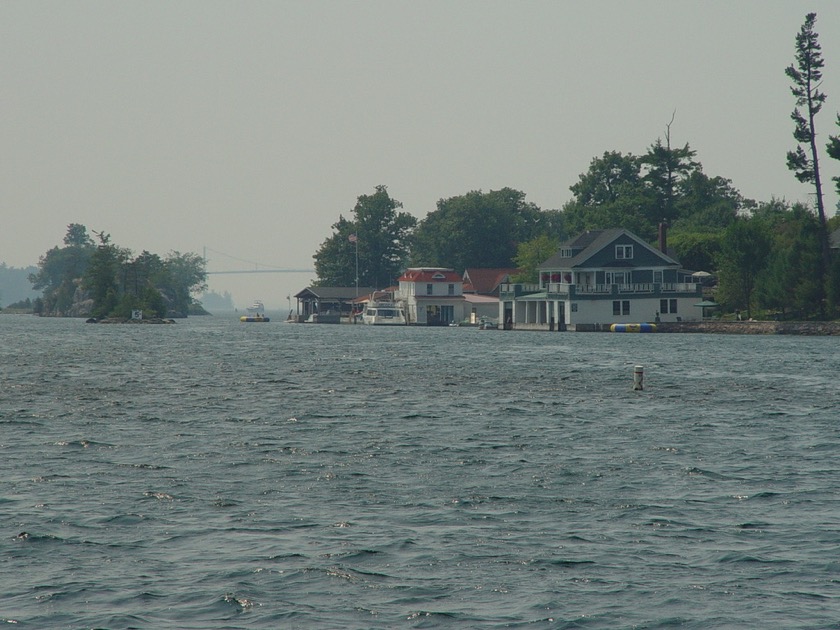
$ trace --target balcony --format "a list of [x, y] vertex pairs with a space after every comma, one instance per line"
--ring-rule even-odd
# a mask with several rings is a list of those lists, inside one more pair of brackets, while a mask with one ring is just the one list
[[560, 300], [573, 298], [579, 296], [640, 295], [646, 295], [696, 294], [700, 295], [701, 285], [697, 283], [644, 283], [622, 284], [574, 284], [562, 282], [556, 283], [547, 283], [543, 289], [537, 284], [500, 284], [500, 299], [510, 299], [542, 291], [546, 291], [548, 299]]
[[524, 284], [514, 283], [503, 283], [499, 285], [500, 299], [505, 299], [510, 300], [520, 296], [538, 292], [541, 291], [539, 284], [535, 283]]

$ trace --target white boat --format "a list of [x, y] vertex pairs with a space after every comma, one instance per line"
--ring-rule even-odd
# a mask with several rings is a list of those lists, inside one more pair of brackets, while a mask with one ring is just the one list
[[404, 325], [407, 323], [404, 310], [402, 307], [393, 302], [369, 302], [362, 315], [362, 320], [364, 324], [373, 325]]
[[265, 309], [263, 303], [260, 301], [255, 301], [251, 306], [247, 307], [246, 314], [240, 317], [240, 322], [269, 322], [270, 318], [265, 315]]
[[479, 320], [478, 329], [483, 330], [498, 329], [498, 323], [489, 318], [483, 317]]

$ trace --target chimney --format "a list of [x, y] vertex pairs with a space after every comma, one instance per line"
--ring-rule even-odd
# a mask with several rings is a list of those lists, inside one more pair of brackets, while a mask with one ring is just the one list
[[659, 223], [658, 230], [659, 248], [662, 253], [667, 255], [667, 223], [663, 221]]

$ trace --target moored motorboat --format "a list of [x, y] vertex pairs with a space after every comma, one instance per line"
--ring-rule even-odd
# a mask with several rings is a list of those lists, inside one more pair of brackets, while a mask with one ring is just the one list
[[365, 308], [362, 314], [362, 320], [364, 324], [371, 325], [404, 325], [407, 323], [404, 309], [399, 305], [393, 302], [370, 302]]

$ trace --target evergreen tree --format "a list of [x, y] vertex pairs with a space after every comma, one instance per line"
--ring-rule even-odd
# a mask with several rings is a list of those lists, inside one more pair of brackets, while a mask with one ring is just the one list
[[756, 286], [759, 275], [765, 266], [770, 252], [771, 240], [765, 225], [761, 221], [754, 219], [738, 218], [725, 232], [721, 242], [721, 250], [718, 256], [719, 279], [718, 300], [731, 308], [745, 310], [748, 318], [752, 317]]
[[[827, 152], [830, 157], [836, 160], [840, 160], [840, 135], [834, 135], [829, 137], [829, 141], [827, 145]], [[840, 176], [836, 176], [832, 178], [835, 184], [838, 195], [840, 195]], [[837, 126], [840, 127], [840, 114], [838, 114], [836, 121]], [[838, 206], [840, 206], [839, 202]]]
[[110, 235], [103, 232], [95, 233], [100, 242], [92, 256], [82, 282], [82, 287], [88, 291], [94, 303], [91, 313], [93, 317], [105, 317], [111, 314], [119, 302], [119, 288], [117, 280], [121, 265], [127, 257], [127, 252], [117, 247], [110, 242]]
[[791, 91], [795, 98], [796, 106], [791, 115], [795, 125], [793, 135], [798, 144], [795, 150], [787, 152], [787, 165], [800, 182], [814, 184], [817, 210], [821, 228], [820, 243], [823, 265], [822, 276], [830, 265], [830, 251], [819, 165], [819, 159], [816, 141], [815, 118], [821, 109], [826, 99], [826, 94], [820, 91], [820, 87], [824, 63], [817, 34], [815, 30], [816, 13], [808, 13], [804, 23], [796, 37], [796, 63], [787, 67], [785, 72], [792, 82]]
[[677, 186], [699, 168], [699, 164], [693, 161], [696, 152], [690, 149], [687, 142], [683, 148], [671, 148], [670, 128], [674, 117], [666, 127], [665, 144], [659, 138], [640, 160], [646, 171], [643, 177], [653, 195], [654, 205], [648, 208], [648, 219], [654, 226], [663, 220], [670, 224], [677, 218], [676, 210]]
[[757, 285], [757, 297], [762, 307], [780, 310], [784, 314], [791, 310], [798, 317], [805, 318], [824, 313], [824, 289], [820, 274], [821, 265], [819, 242], [820, 223], [813, 213], [800, 203], [782, 214], [771, 215], [762, 221], [772, 239], [771, 248], [766, 268], [760, 272]]

